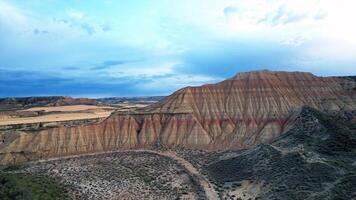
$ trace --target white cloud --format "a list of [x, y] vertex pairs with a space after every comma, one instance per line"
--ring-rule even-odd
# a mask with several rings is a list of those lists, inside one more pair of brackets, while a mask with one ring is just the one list
[[[174, 91], [183, 87], [190, 86], [199, 86], [204, 84], [216, 82], [221, 81], [221, 79], [217, 79], [217, 78], [204, 75], [193, 75], [177, 74], [175, 75], [153, 79], [152, 78], [149, 82], [139, 83], [134, 86], [138, 90], [153, 91], [151, 92], [163, 91], [165, 92], [170, 91]], [[164, 95], [168, 95], [166, 92]]]
[[68, 9], [70, 10], [67, 10], [67, 15], [72, 18], [78, 20], [80, 20], [84, 18], [85, 16], [86, 15], [82, 12], [77, 10], [72, 9]]
[[277, 11], [273, 12], [274, 13], [267, 14], [267, 16], [259, 21], [259, 22], [263, 23], [267, 23], [273, 26], [278, 25], [284, 24], [293, 23], [299, 22], [305, 20], [308, 16], [308, 14], [304, 12], [299, 13], [292, 11], [294, 10], [289, 10], [284, 6], [280, 6]]
[[146, 63], [136, 63], [128, 64], [123, 67], [116, 69], [109, 69], [108, 74], [108, 76], [116, 78], [125, 77], [140, 77], [145, 76], [143, 77], [163, 76], [168, 75], [174, 73], [174, 67], [180, 62], [174, 61], [160, 61], [162, 62], [150, 64], [151, 63], [144, 62]]
[[[353, 54], [356, 50], [356, 28], [353, 24], [356, 17], [354, 10], [356, 6], [356, 1], [350, 0], [304, 0], [199, 0], [195, 1], [183, 0], [173, 6], [170, 1], [163, 1], [156, 5], [141, 8], [140, 12], [133, 10], [124, 10], [116, 9], [93, 12], [84, 8], [72, 8], [69, 2], [52, 14], [30, 13], [36, 10], [23, 10], [17, 7], [15, 3], [0, 0], [0, 15], [1, 41], [7, 39], [7, 48], [12, 48], [12, 55], [8, 56], [10, 51], [0, 48], [0, 53], [5, 52], [0, 58], [3, 63], [9, 57], [9, 63], [35, 66], [41, 70], [53, 70], [48, 67], [54, 65], [65, 66], [76, 64], [83, 66], [87, 63], [97, 63], [103, 60], [131, 57], [149, 57], [146, 62], [125, 65], [125, 69], [115, 68], [104, 70], [105, 76], [114, 78], [140, 76], [150, 77], [175, 73], [174, 65], [180, 64], [182, 54], [198, 47], [213, 45], [222, 41], [230, 41], [234, 44], [243, 46], [235, 54], [242, 55], [246, 51], [259, 47], [269, 49], [274, 47], [262, 47], [255, 44], [264, 40], [264, 44], [273, 45], [298, 52], [292, 59], [300, 60], [299, 65], [314, 67], [319, 70], [319, 66], [328, 63], [352, 63], [355, 59]], [[183, 77], [179, 80], [168, 76], [161, 80], [172, 81], [177, 85], [190, 80]], [[79, 67], [77, 77], [93, 75], [84, 67]], [[16, 58], [29, 56], [22, 61]], [[139, 7], [133, 3], [132, 8]], [[256, 58], [246, 58], [246, 64], [248, 59], [252, 60]], [[216, 52], [224, 52], [223, 48]], [[351, 67], [344, 67], [345, 71]], [[131, 47], [129, 52], [126, 47]], [[193, 66], [203, 68], [204, 66]], [[111, 3], [117, 6], [118, 3]]]
[[26, 15], [25, 11], [20, 9], [5, 2], [0, 2], [0, 24], [1, 26], [5, 26], [4, 28], [10, 29], [12, 31], [23, 31], [27, 29], [28, 29], [28, 25], [30, 21], [30, 20]]
[[289, 36], [285, 36], [284, 38], [280, 40], [280, 43], [283, 45], [294, 47], [296, 47], [300, 46], [305, 43], [305, 42], [309, 40], [310, 39], [306, 37], [308, 36], [298, 35], [300, 36], [296, 35], [293, 37]]
[[228, 15], [237, 13], [238, 12], [238, 8], [234, 6], [228, 6], [224, 8], [224, 14]]

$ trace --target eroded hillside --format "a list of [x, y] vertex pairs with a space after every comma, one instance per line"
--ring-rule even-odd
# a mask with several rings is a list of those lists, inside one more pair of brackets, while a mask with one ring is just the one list
[[233, 197], [241, 200], [254, 199], [305, 199], [309, 200], [320, 199], [351, 199], [356, 198], [356, 168], [355, 164], [356, 148], [356, 127], [354, 121], [355, 113], [340, 113], [331, 115], [323, 113], [311, 108], [304, 108], [298, 117], [295, 126], [286, 133], [278, 138], [272, 144], [262, 144], [250, 149], [234, 153], [223, 153], [204, 167], [208, 175], [218, 187], [220, 192], [221, 197], [229, 198]]
[[160, 102], [135, 112], [117, 113], [112, 115], [102, 122], [93, 124], [68, 127], [64, 126], [31, 132], [21, 131], [14, 131], [1, 134], [0, 157], [2, 164], [23, 162], [29, 160], [93, 152], [97, 152], [121, 149], [149, 147], [180, 147], [215, 150], [220, 149], [240, 149], [250, 147], [262, 143], [268, 143], [294, 126], [296, 116], [304, 105], [323, 111], [356, 110], [356, 100], [355, 91], [344, 87], [355, 83], [351, 80], [342, 78], [324, 78], [301, 72], [286, 72], [254, 71], [256, 72], [241, 73], [232, 78], [216, 84], [211, 84], [198, 87], [190, 87], [184, 88], [174, 93]]

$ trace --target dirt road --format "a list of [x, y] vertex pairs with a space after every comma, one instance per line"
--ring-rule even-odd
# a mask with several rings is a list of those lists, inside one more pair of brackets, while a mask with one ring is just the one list
[[163, 152], [148, 150], [135, 150], [135, 152], [147, 152], [170, 158], [174, 160], [186, 169], [190, 174], [195, 176], [197, 177], [200, 184], [204, 190], [206, 195], [207, 199], [212, 200], [218, 200], [219, 198], [213, 186], [191, 163], [183, 158], [178, 156], [175, 152], [171, 151]]

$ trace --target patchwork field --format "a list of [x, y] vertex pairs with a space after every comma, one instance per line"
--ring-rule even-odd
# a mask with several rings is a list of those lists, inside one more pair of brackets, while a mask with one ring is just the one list
[[87, 105], [72, 105], [68, 106], [64, 106], [40, 107], [34, 107], [24, 110], [25, 111], [36, 111], [53, 112], [73, 112], [78, 111], [103, 110], [113, 110], [117, 109], [115, 107], [105, 106]]
[[147, 106], [146, 104], [128, 103], [120, 103], [118, 104], [114, 104], [110, 106], [92, 105], [80, 105], [58, 106], [47, 106], [33, 107], [23, 110], [18, 110], [5, 113], [0, 113], [0, 126], [24, 124], [46, 123], [51, 122], [60, 122], [80, 120], [93, 119], [102, 119], [108, 117], [112, 113], [116, 111], [126, 112], [130, 111]]
[[0, 125], [5, 125], [26, 124], [36, 123], [49, 122], [55, 122], [66, 121], [79, 120], [88, 119], [103, 118], [107, 117], [112, 113], [108, 111], [106, 112], [85, 113], [73, 113], [55, 114], [51, 114], [43, 116], [33, 117], [17, 118], [13, 118], [2, 120], [0, 121]]
[[64, 106], [42, 107], [35, 107], [28, 109], [14, 112], [8, 115], [7, 118], [4, 114], [0, 122], [0, 126], [3, 125], [30, 124], [35, 123], [56, 122], [78, 120], [104, 118], [108, 117], [112, 113], [118, 109], [114, 107], [101, 106], [85, 105], [76, 105], [74, 106]]

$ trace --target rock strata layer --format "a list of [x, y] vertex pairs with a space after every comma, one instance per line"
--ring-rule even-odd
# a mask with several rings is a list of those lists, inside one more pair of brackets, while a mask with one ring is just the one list
[[356, 110], [356, 91], [349, 88], [355, 86], [355, 82], [349, 79], [334, 77], [318, 77], [309, 73], [299, 72], [287, 72], [255, 71], [253, 72], [241, 73], [232, 78], [216, 84], [210, 84], [197, 87], [187, 87], [177, 91], [160, 102], [134, 113], [116, 113], [99, 123], [81, 126], [52, 128], [35, 132], [27, 132], [5, 133], [0, 134], [0, 163], [4, 164], [51, 157], [119, 149], [153, 147], [163, 146], [167, 147], [182, 146], [188, 148], [195, 148], [212, 150], [223, 149], [237, 149], [246, 148], [261, 143], [268, 143], [291, 128], [300, 109], [305, 105], [323, 111]]

